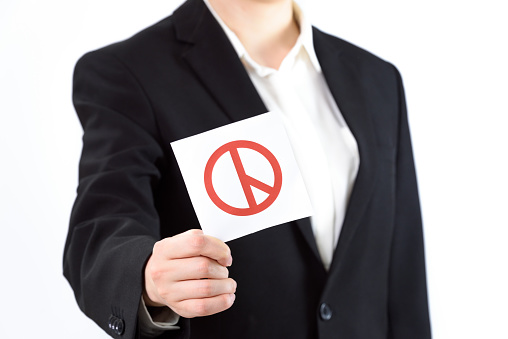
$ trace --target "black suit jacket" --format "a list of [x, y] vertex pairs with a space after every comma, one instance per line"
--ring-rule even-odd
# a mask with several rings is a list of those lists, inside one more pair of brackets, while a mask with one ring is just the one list
[[[143, 286], [143, 269], [155, 241], [199, 226], [171, 147], [170, 142], [256, 115], [267, 111], [228, 39], [201, 0], [189, 0], [171, 16], [127, 40], [85, 55], [76, 65], [73, 101], [84, 131], [78, 193], [72, 213], [64, 257], [64, 273], [72, 286], [81, 309], [100, 326], [115, 337], [138, 338], [137, 313]], [[402, 83], [398, 72], [392, 65], [344, 41], [314, 29], [315, 50], [330, 89], [358, 143], [361, 161], [340, 237], [329, 272], [323, 270], [308, 218], [275, 227], [229, 242], [234, 259], [229, 275], [238, 282], [237, 299], [230, 310], [208, 317], [180, 320], [181, 330], [165, 332], [162, 338], [264, 338], [430, 339], [421, 219]]]

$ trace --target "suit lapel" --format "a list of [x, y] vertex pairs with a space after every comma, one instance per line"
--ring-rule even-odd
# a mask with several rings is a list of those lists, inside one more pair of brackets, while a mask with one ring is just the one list
[[332, 45], [324, 34], [314, 28], [314, 43], [317, 56], [327, 83], [338, 106], [357, 142], [360, 155], [360, 164], [356, 180], [349, 201], [338, 244], [336, 248], [330, 269], [330, 273], [338, 266], [345, 255], [349, 244], [359, 224], [371, 197], [375, 183], [376, 165], [376, 156], [375, 152], [376, 146], [374, 125], [372, 119], [372, 113], [367, 110], [366, 103], [368, 99], [362, 83], [362, 77], [356, 70], [354, 63], [336, 47], [336, 42]]
[[[182, 56], [194, 71], [197, 76], [232, 122], [252, 117], [267, 112], [266, 108], [250, 79], [236, 52], [221, 28], [202, 0], [189, 0], [176, 11], [173, 16], [178, 39], [190, 44]], [[199, 18], [196, 20], [189, 20], [189, 18]]]
[[[228, 117], [233, 122], [268, 112], [229, 40], [204, 3], [200, 0], [188, 0], [174, 13], [173, 18], [178, 39], [189, 44], [182, 56]], [[374, 185], [375, 177], [374, 131], [372, 119], [364, 104], [365, 97], [359, 75], [355, 73], [353, 65], [340, 56], [340, 51], [328, 43], [323, 33], [314, 29], [314, 41], [316, 52], [328, 85], [347, 123], [358, 143], [360, 154], [360, 167], [350, 199], [338, 246], [334, 254], [331, 270], [340, 262], [367, 206]], [[309, 218], [295, 221], [314, 254], [320, 260]], [[189, 18], [198, 18], [190, 21]]]
[[[197, 76], [232, 122], [242, 120], [268, 111], [250, 79], [236, 52], [216, 20], [202, 1], [188, 0], [173, 15], [178, 39], [189, 44], [183, 55], [184, 60], [191, 66]], [[320, 260], [309, 217], [295, 221], [314, 254]], [[198, 18], [198, 20], [189, 20], [189, 18]]]
[[[178, 39], [189, 44], [182, 56], [228, 117], [233, 122], [245, 119], [267, 112], [266, 108], [237, 54], [224, 32], [204, 3], [200, 0], [188, 0], [174, 13], [173, 18]], [[314, 43], [317, 55], [330, 90], [358, 144], [360, 155], [360, 166], [355, 184], [350, 199], [338, 244], [334, 254], [331, 270], [340, 262], [367, 206], [374, 185], [375, 169], [375, 137], [372, 119], [364, 104], [367, 99], [360, 81], [360, 75], [356, 74], [354, 66], [341, 56], [341, 51], [327, 42], [325, 35], [314, 28]], [[295, 221], [314, 254], [320, 259], [309, 218]], [[198, 18], [193, 21], [188, 18]]]
[[[194, 71], [197, 76], [232, 122], [242, 120], [266, 112], [267, 110], [230, 42], [215, 19], [201, 0], [188, 0], [174, 13], [173, 18], [178, 39], [189, 44], [182, 56]], [[375, 149], [375, 132], [372, 118], [365, 105], [367, 99], [361, 81], [361, 75], [356, 72], [353, 63], [336, 48], [337, 44], [330, 44], [324, 34], [314, 28], [314, 39], [315, 49], [327, 83], [342, 113], [358, 144], [360, 155], [360, 165], [356, 181], [351, 195], [341, 233], [330, 270], [332, 270], [340, 263], [357, 228], [368, 203], [374, 187], [376, 162]], [[314, 254], [320, 258], [312, 231], [309, 218], [295, 221]], [[189, 18], [198, 18], [190, 21]]]
[[308, 245], [313, 253], [316, 257], [319, 262], [322, 262], [317, 246], [313, 232], [312, 227], [310, 220], [311, 219], [307, 217], [307, 218], [300, 219], [295, 221], [296, 224], [302, 233]]

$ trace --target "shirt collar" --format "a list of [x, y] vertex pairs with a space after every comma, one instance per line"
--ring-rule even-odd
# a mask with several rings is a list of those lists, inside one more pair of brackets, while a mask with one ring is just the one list
[[[302, 48], [306, 51], [312, 64], [317, 72], [321, 72], [321, 68], [314, 49], [312, 27], [310, 23], [304, 15], [303, 12], [296, 2], [293, 2], [293, 7], [294, 15], [300, 29], [300, 34], [295, 45], [284, 59], [281, 66], [281, 70], [284, 66], [284, 64], [290, 62], [296, 58]], [[239, 58], [243, 61], [246, 66], [251, 68], [263, 77], [276, 72], [274, 69], [260, 65], [249, 56], [245, 48], [237, 36], [224, 22], [213, 8], [208, 0], [203, 0], [212, 14], [220, 25], [237, 53]]]
[[300, 28], [300, 34], [299, 39], [302, 45], [305, 49], [316, 71], [321, 72], [321, 68], [317, 57], [315, 52], [313, 38], [313, 28], [307, 17], [304, 14], [302, 10], [299, 5], [295, 2], [293, 2], [293, 9], [295, 18]]

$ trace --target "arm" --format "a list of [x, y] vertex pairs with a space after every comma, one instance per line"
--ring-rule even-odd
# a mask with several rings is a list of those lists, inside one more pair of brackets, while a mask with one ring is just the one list
[[[79, 185], [76, 199], [71, 216], [69, 231], [64, 254], [64, 274], [73, 288], [80, 308], [101, 327], [110, 334], [118, 337], [121, 331], [126, 338], [135, 338], [138, 306], [142, 294], [143, 270], [155, 242], [160, 238], [158, 214], [154, 206], [154, 191], [160, 178], [164, 161], [162, 148], [156, 138], [155, 125], [150, 107], [135, 79], [119, 61], [102, 51], [86, 55], [78, 63], [75, 70], [73, 101], [84, 132], [82, 153], [79, 170]], [[123, 322], [118, 330], [111, 328], [111, 319], [119, 319]]]
[[[231, 255], [227, 245], [196, 230], [159, 241], [161, 227], [156, 206], [157, 192], [166, 161], [162, 143], [158, 140], [157, 125], [148, 99], [143, 89], [129, 69], [113, 56], [102, 50], [85, 56], [77, 63], [74, 80], [74, 103], [84, 131], [78, 194], [71, 216], [69, 232], [64, 254], [64, 273], [74, 290], [80, 308], [113, 337], [138, 338], [138, 311], [145, 311], [140, 303], [142, 295], [149, 306], [169, 307], [178, 314], [188, 317], [209, 315], [231, 307], [236, 283], [228, 277], [226, 266], [231, 264]], [[210, 272], [203, 272], [202, 268], [208, 268]]]
[[399, 130], [396, 171], [396, 204], [395, 227], [392, 242], [390, 274], [389, 306], [390, 326], [390, 339], [427, 339], [431, 338], [427, 293], [423, 237], [421, 216], [413, 157], [409, 131], [405, 98], [400, 75], [396, 69], [397, 74], [400, 103], [400, 110]]

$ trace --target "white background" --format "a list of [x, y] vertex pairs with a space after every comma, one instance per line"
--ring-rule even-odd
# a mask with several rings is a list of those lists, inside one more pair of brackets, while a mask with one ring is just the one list
[[[308, 0], [301, 3], [316, 26], [355, 43], [394, 63], [402, 73], [406, 88], [424, 215], [431, 314], [435, 339], [508, 338], [506, 324], [508, 317], [508, 259], [506, 210], [508, 183], [506, 178], [508, 137], [506, 132], [508, 59], [506, 10], [502, 1], [434, 0], [419, 2], [403, 0], [372, 0], [340, 1]], [[0, 326], [3, 338], [107, 338], [106, 334], [79, 312], [70, 288], [61, 273], [61, 259], [69, 215], [77, 182], [77, 166], [81, 143], [81, 130], [71, 104], [71, 74], [77, 58], [85, 52], [124, 38], [170, 14], [180, 1], [89, 0], [80, 2], [57, 0], [2, 0], [0, 7], [0, 278], [1, 303]]]

